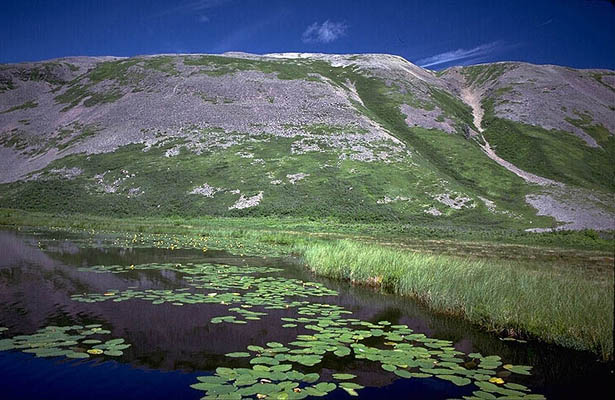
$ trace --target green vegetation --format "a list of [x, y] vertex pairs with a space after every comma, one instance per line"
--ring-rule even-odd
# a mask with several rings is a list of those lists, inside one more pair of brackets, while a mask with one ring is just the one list
[[16, 76], [23, 81], [35, 81], [39, 82], [41, 81], [46, 82], [52, 85], [62, 85], [66, 83], [60, 76], [59, 72], [62, 68], [62, 64], [58, 62], [46, 62], [33, 67], [18, 70]]
[[68, 104], [61, 111], [65, 112], [76, 106], [84, 100], [84, 106], [88, 107], [92, 107], [98, 104], [110, 103], [120, 99], [123, 95], [120, 91], [115, 89], [105, 92], [97, 92], [89, 90], [89, 86], [75, 85], [66, 90], [65, 92], [55, 97], [56, 102], [63, 104]]
[[171, 56], [160, 56], [156, 57], [150, 57], [142, 59], [142, 64], [144, 68], [149, 69], [155, 70], [166, 73], [168, 77], [169, 76], [176, 76], [180, 74], [176, 69], [174, 64], [175, 58]]
[[[199, 383], [190, 386], [195, 389], [204, 391], [210, 396], [225, 394], [235, 394], [236, 398], [258, 394], [281, 398], [301, 399], [310, 396], [324, 396], [338, 387], [353, 396], [358, 396], [362, 385], [347, 381], [356, 378], [355, 374], [341, 373], [331, 374], [335, 382], [322, 382], [309, 386], [320, 379], [319, 373], [302, 373], [297, 364], [310, 367], [320, 364], [327, 358], [363, 360], [379, 363], [383, 370], [404, 379], [433, 377], [449, 381], [458, 386], [474, 385], [488, 392], [510, 395], [525, 395], [530, 389], [522, 385], [512, 383], [515, 390], [508, 386], [501, 388], [487, 382], [503, 384], [504, 380], [496, 378], [497, 370], [530, 376], [531, 366], [503, 364], [499, 356], [483, 356], [477, 352], [467, 355], [455, 350], [450, 341], [433, 339], [415, 333], [405, 325], [394, 325], [385, 320], [374, 323], [343, 316], [352, 312], [335, 305], [304, 302], [304, 306], [298, 308], [299, 318], [282, 318], [282, 321], [296, 322], [293, 327], [299, 324], [316, 333], [296, 335], [296, 340], [286, 344], [271, 341], [264, 346], [247, 346], [249, 352], [234, 352], [226, 355], [232, 358], [250, 358], [251, 368], [236, 368], [218, 367], [214, 376], [197, 377]], [[535, 394], [535, 398], [540, 399], [545, 397]], [[373, 344], [383, 343], [378, 347]]]
[[[78, 122], [74, 122], [69, 125], [65, 126], [52, 134], [48, 136], [34, 134], [16, 129], [12, 130], [11, 132], [0, 139], [0, 145], [7, 147], [11, 147], [29, 156], [36, 156], [45, 153], [54, 147], [60, 151], [64, 150], [94, 134], [100, 130], [94, 124], [84, 125]], [[22, 120], [23, 125], [29, 125], [29, 120]]]
[[[58, 135], [54, 144], [49, 146], [57, 146], [58, 150], [64, 150], [81, 141], [96, 134], [99, 130], [96, 126], [91, 124], [87, 125], [83, 125], [77, 122], [72, 124], [71, 129], [61, 130], [59, 135]], [[66, 140], [67, 137], [70, 137], [70, 139]]]
[[526, 335], [573, 348], [590, 350], [602, 355], [606, 359], [613, 357], [613, 271], [605, 271], [601, 274], [589, 274], [564, 266], [541, 268], [531, 264], [472, 260], [454, 257], [419, 254], [348, 241], [311, 245], [304, 250], [304, 257], [311, 269], [318, 274], [351, 281], [360, 284], [377, 286], [401, 295], [413, 296], [438, 311], [460, 315], [491, 330], [506, 331], [516, 336]]
[[[100, 104], [115, 102], [124, 96], [123, 87], [128, 86], [137, 91], [143, 90], [139, 83], [145, 76], [143, 69], [155, 70], [164, 73], [168, 76], [175, 76], [179, 74], [174, 65], [174, 58], [170, 56], [143, 58], [133, 58], [114, 61], [107, 61], [99, 63], [92, 69], [69, 83], [69, 88], [63, 93], [55, 97], [56, 102], [68, 105], [61, 111], [67, 111], [77, 105], [85, 99], [84, 106], [90, 107]], [[94, 90], [94, 85], [104, 81], [113, 81], [116, 86], [102, 92]]]
[[144, 69], [154, 70], [171, 75], [177, 75], [178, 73], [174, 66], [174, 62], [175, 58], [171, 56], [159, 56], [157, 57], [132, 58], [113, 61], [108, 61], [97, 64], [94, 69], [86, 75], [90, 82], [97, 83], [107, 80], [117, 81], [121, 85], [129, 84], [142, 75], [137, 68], [133, 68], [133, 73], [128, 70], [135, 66]]
[[84, 87], [85, 86], [77, 85], [71, 87], [61, 94], [55, 97], [56, 102], [63, 104], [69, 104], [63, 111], [74, 107], [80, 103], [83, 99], [91, 95]]
[[66, 62], [62, 64], [66, 65], [70, 70], [70, 71], [75, 72], [79, 70], [79, 67], [73, 64]]
[[250, 69], [243, 63], [243, 59], [219, 56], [200, 56], [198, 57], [185, 57], [183, 61], [184, 65], [197, 66], [205, 66], [210, 68], [208, 69], [202, 69], [198, 72], [211, 76], [220, 76], [235, 72], [239, 70], [245, 70]]
[[0, 93], [3, 93], [10, 90], [15, 89], [16, 86], [14, 84], [11, 78], [5, 77], [0, 77]]
[[36, 108], [39, 104], [35, 101], [31, 100], [20, 105], [15, 106], [7, 109], [1, 112], [0, 113], [1, 114], [7, 113], [19, 110], [23, 110], [32, 108]]
[[597, 189], [613, 193], [615, 189], [615, 170], [610, 167], [615, 157], [615, 138], [607, 132], [604, 127], [591, 124], [591, 119], [587, 116], [581, 115], [581, 119], [568, 121], [586, 131], [590, 136], [594, 137], [603, 148], [594, 148], [587, 146], [583, 140], [570, 133], [556, 130], [547, 130], [540, 127], [512, 121], [495, 117], [493, 111], [493, 98], [483, 103], [485, 114], [483, 125], [485, 129], [484, 135], [500, 157], [529, 172], [561, 182], [592, 189]]
[[606, 73], [594, 72], [591, 74], [593, 78], [601, 84], [606, 87], [612, 91], [615, 91], [615, 88], [612, 86], [603, 81], [602, 78], [605, 76], [611, 76], [615, 75], [615, 73], [611, 72], [612, 73]]
[[489, 81], [495, 80], [505, 72], [512, 69], [516, 68], [516, 65], [511, 63], [497, 63], [493, 64], [484, 64], [464, 67], [460, 71], [465, 77], [468, 85], [480, 86]]
[[[23, 155], [30, 156], [34, 156], [41, 153], [41, 149], [47, 148], [46, 139], [42, 136], [17, 128], [15, 128], [10, 131], [4, 133], [3, 137], [0, 137], [0, 145], [6, 147], [11, 147], [17, 151], [21, 151]], [[26, 127], [30, 123], [23, 120], [21, 121]]]
[[111, 91], [102, 93], [91, 93], [89, 97], [83, 103], [85, 107], [91, 107], [98, 104], [110, 103], [114, 102], [119, 99], [124, 95], [116, 89]]
[[[426, 161], [423, 168], [438, 172], [442, 179], [452, 183], [451, 187], [469, 194], [480, 196], [502, 203], [516, 214], [526, 216], [535, 215], [535, 211], [531, 209], [522, 201], [524, 195], [534, 190], [515, 175], [503, 169], [483, 155], [477, 144], [466, 140], [460, 135], [451, 135], [435, 130], [428, 130], [421, 128], [409, 128], [399, 109], [399, 104], [386, 95], [386, 90], [382, 82], [376, 79], [360, 78], [354, 83], [366, 107], [368, 116], [379, 122], [418, 153]], [[467, 106], [444, 97], [439, 99], [438, 106], [450, 114], [457, 115], [459, 121], [472, 121], [471, 113]], [[480, 220], [482, 224], [491, 224], [493, 216], [488, 216], [486, 220], [481, 217], [480, 210], [468, 210], [464, 222]], [[539, 223], [550, 223], [533, 216], [533, 220]], [[508, 223], [514, 223], [509, 219]]]
[[[442, 90], [436, 89], [431, 89], [431, 96], [443, 111], [445, 115], [452, 117], [475, 130], [477, 130], [474, 125], [472, 111], [470, 107], [459, 99]], [[458, 125], [458, 132], [461, 132], [461, 129]]]
[[140, 62], [140, 59], [136, 58], [132, 58], [124, 60], [103, 62], [96, 65], [94, 69], [87, 74], [87, 78], [94, 83], [98, 83], [107, 80], [117, 80], [121, 83], [127, 83], [128, 73], [128, 69]]
[[0, 145], [7, 147], [11, 147], [17, 150], [24, 150], [29, 146], [29, 142], [24, 136], [22, 132], [16, 128], [3, 136], [5, 137], [0, 138]]
[[592, 115], [579, 113], [575, 113], [581, 118], [577, 119], [568, 118], [565, 120], [586, 132], [589, 135], [596, 140], [597, 143], [604, 148], [607, 152], [611, 152], [612, 157], [614, 153], [612, 148], [613, 144], [613, 137], [603, 125], [592, 124], [593, 120], [591, 116]]
[[229, 74], [239, 71], [258, 70], [264, 73], [275, 73], [279, 79], [309, 79], [309, 72], [322, 72], [331, 70], [332, 68], [329, 64], [323, 61], [300, 61], [292, 60], [268, 61], [209, 55], [194, 57], [184, 57], [184, 65], [201, 66], [207, 67], [207, 69], [202, 69], [198, 72], [214, 77]]
[[[98, 338], [103, 335], [111, 334], [111, 331], [102, 328], [101, 324], [92, 324], [84, 326], [79, 325], [67, 326], [47, 326], [30, 335], [21, 335], [6, 339], [0, 339], [0, 351], [15, 350], [20, 350], [26, 353], [31, 353], [38, 357], [56, 357], [63, 356], [68, 358], [79, 359], [90, 358], [90, 355], [102, 355], [116, 357], [123, 355], [123, 350], [128, 348], [132, 345], [124, 343], [124, 339], [112, 339], [104, 342]], [[0, 327], [0, 334], [4, 331]]]
[[[401, 224], [397, 223], [351, 223], [332, 218], [318, 220], [308, 217], [267, 217], [233, 218], [201, 217], [189, 218], [177, 216], [169, 217], [104, 217], [87, 214], [29, 212], [22, 210], [0, 209], [0, 225], [10, 227], [45, 227], [82, 232], [95, 230], [123, 234], [139, 233], [152, 235], [151, 242], [156, 241], [157, 235], [182, 235], [186, 238], [211, 235], [226, 239], [221, 242], [222, 249], [227, 240], [241, 240], [253, 243], [269, 243], [277, 249], [267, 248], [264, 252], [291, 252], [295, 245], [321, 238], [341, 239], [350, 238], [419, 251], [466, 255], [473, 257], [493, 257], [509, 259], [530, 259], [547, 262], [560, 262], [563, 256], [570, 265], [593, 265], [603, 257], [612, 256], [612, 237], [602, 238], [594, 230], [534, 233], [510, 229], [480, 229], [474, 230], [464, 227]], [[196, 247], [187, 239], [172, 243], [178, 246]]]
[[[517, 177], [500, 168], [485, 157], [473, 157], [478, 150], [461, 137], [414, 128], [413, 138], [442, 169], [451, 171], [455, 178], [439, 174], [417, 156], [412, 159], [423, 164], [423, 168], [409, 168], [404, 160], [388, 163], [367, 163], [350, 159], [340, 160], [340, 150], [335, 149], [290, 156], [293, 138], [280, 138], [198, 154], [185, 150], [184, 142], [172, 141], [144, 152], [142, 145], [125, 146], [112, 153], [86, 155], [74, 154], [51, 163], [42, 172], [45, 179], [6, 184], [0, 202], [1, 207], [53, 212], [90, 213], [111, 217], [128, 215], [154, 217], [184, 216], [281, 217], [294, 216], [320, 220], [331, 218], [342, 222], [391, 223], [430, 226], [436, 217], [423, 212], [427, 207], [437, 207], [448, 216], [442, 225], [446, 227], [465, 226], [474, 230], [524, 228], [528, 223], [514, 214], [534, 220], [534, 226], [552, 226], [551, 218], [534, 216], [534, 211], [521, 200], [527, 190]], [[477, 194], [491, 199], [511, 214], [490, 212], [476, 197], [473, 206], [456, 210], [439, 203], [431, 193], [451, 192]], [[254, 196], [261, 191], [265, 194], [257, 207], [238, 209], [229, 208], [242, 196]], [[52, 170], [78, 168], [84, 173], [72, 180], [59, 179]], [[83, 127], [83, 134], [58, 142], [62, 149], [95, 132], [95, 127]], [[306, 127], [308, 131], [321, 134], [342, 130], [352, 132], [352, 127], [324, 127], [315, 125]], [[205, 183], [220, 190], [210, 197], [190, 193]], [[409, 196], [413, 201], [381, 202], [384, 197]], [[287, 176], [298, 173], [309, 175], [293, 184]], [[165, 157], [165, 153], [174, 148], [184, 149], [176, 157]], [[449, 150], [439, 149], [439, 141], [448, 142]], [[250, 152], [254, 158], [243, 158], [240, 152]], [[264, 159], [263, 163], [254, 164], [253, 159]], [[446, 179], [449, 183], [445, 189], [441, 182]], [[511, 197], [519, 192], [521, 199]], [[277, 185], [271, 184], [275, 180], [282, 181]], [[103, 179], [94, 178], [103, 174]]]

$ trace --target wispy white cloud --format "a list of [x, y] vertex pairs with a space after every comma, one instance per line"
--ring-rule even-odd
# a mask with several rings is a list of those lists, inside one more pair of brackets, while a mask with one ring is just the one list
[[206, 9], [213, 8], [229, 3], [230, 0], [196, 0], [185, 3], [184, 6], [187, 9], [198, 11]]
[[210, 18], [206, 15], [202, 15], [198, 16], [198, 21], [202, 23], [206, 23], [210, 21]]
[[511, 47], [500, 40], [494, 42], [488, 43], [469, 49], [458, 49], [441, 53], [439, 54], [418, 60], [417, 64], [424, 68], [459, 61], [472, 59], [476, 60], [481, 59], [487, 55], [505, 48]]
[[321, 24], [315, 22], [307, 27], [302, 36], [302, 41], [305, 43], [329, 43], [345, 35], [348, 27], [344, 22], [332, 22], [327, 20]]
[[[174, 6], [166, 8], [150, 16], [153, 17], [159, 17], [177, 14], [197, 14], [200, 22], [206, 22], [210, 19], [202, 13], [207, 10], [223, 6], [233, 1], [234, 0], [186, 0]], [[207, 21], [201, 21], [202, 16], [203, 17], [207, 18]]]
[[542, 22], [541, 24], [537, 25], [537, 27], [541, 27], [549, 24], [553, 22], [553, 18], [551, 18], [546, 21]]

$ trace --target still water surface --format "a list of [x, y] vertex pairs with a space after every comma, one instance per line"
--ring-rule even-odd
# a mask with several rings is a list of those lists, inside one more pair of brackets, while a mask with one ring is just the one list
[[[188, 286], [187, 276], [180, 271], [161, 269], [140, 269], [119, 273], [96, 273], [82, 268], [97, 265], [140, 265], [152, 263], [189, 263], [281, 268], [270, 275], [319, 283], [339, 294], [310, 300], [340, 306], [352, 312], [352, 318], [375, 323], [385, 320], [395, 325], [406, 325], [416, 333], [422, 333], [431, 338], [450, 340], [457, 351], [501, 356], [503, 364], [533, 365], [532, 375], [507, 378], [549, 398], [585, 398], [588, 391], [612, 392], [612, 366], [597, 362], [592, 355], [537, 343], [505, 342], [458, 319], [435, 315], [412, 301], [313, 276], [297, 260], [290, 258], [239, 257], [220, 251], [171, 250], [154, 248], [109, 248], [103, 236], [85, 242], [82, 236], [71, 234], [0, 231], [0, 326], [9, 329], [0, 333], [0, 339], [31, 334], [44, 327], [98, 324], [110, 332], [109, 338], [122, 338], [132, 345], [118, 357], [93, 356], [82, 361], [60, 357], [39, 358], [18, 350], [0, 351], [0, 399], [198, 399], [205, 394], [190, 387], [200, 376], [213, 374], [218, 367], [251, 367], [248, 361], [225, 357], [227, 353], [244, 351], [248, 345], [266, 346], [270, 342], [289, 343], [296, 340], [298, 334], [314, 334], [302, 326], [284, 329], [280, 318], [297, 317], [296, 310], [267, 310], [267, 315], [245, 324], [211, 323], [212, 318], [231, 314], [224, 304], [156, 304], [140, 299], [86, 303], [73, 300], [73, 295], [127, 290], [180, 289]], [[302, 373], [317, 372], [325, 382], [334, 373], [351, 373], [358, 376], [352, 381], [366, 387], [358, 391], [360, 399], [387, 398], [439, 399], [468, 396], [477, 388], [473, 385], [459, 386], [436, 377], [403, 379], [381, 368], [379, 362], [326, 356], [319, 365], [298, 368]], [[338, 389], [329, 393], [327, 398], [351, 398], [345, 391]]]

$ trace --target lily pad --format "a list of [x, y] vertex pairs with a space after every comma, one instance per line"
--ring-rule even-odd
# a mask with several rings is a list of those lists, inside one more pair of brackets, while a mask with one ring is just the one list
[[226, 354], [227, 357], [236, 358], [241, 358], [250, 357], [250, 353], [244, 352], [232, 352]]
[[347, 380], [352, 379], [356, 377], [356, 375], [344, 373], [336, 373], [332, 375], [334, 379], [341, 380]]
[[531, 375], [530, 370], [533, 368], [530, 366], [521, 365], [517, 365], [505, 364], [507, 365], [503, 365], [503, 368], [513, 373], [524, 375]]
[[385, 370], [391, 372], [395, 371], [398, 368], [394, 365], [388, 364], [382, 364], [381, 367]]
[[458, 386], [463, 386], [467, 385], [471, 383], [471, 380], [467, 378], [455, 376], [456, 375], [436, 375], [437, 378], [449, 381]]
[[409, 371], [402, 369], [397, 369], [393, 372], [397, 375], [403, 378], [404, 378], [408, 379], [412, 377], [412, 375]]
[[104, 355], [115, 357], [117, 357], [123, 355], [123, 352], [119, 350], [105, 350], [104, 353]]

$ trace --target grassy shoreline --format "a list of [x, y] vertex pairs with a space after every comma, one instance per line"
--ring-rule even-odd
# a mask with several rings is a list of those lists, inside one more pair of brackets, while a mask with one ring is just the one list
[[460, 257], [422, 254], [346, 240], [329, 243], [321, 243], [306, 247], [303, 252], [304, 259], [314, 273], [363, 285], [378, 287], [396, 294], [415, 298], [437, 312], [460, 316], [490, 331], [502, 332], [511, 337], [528, 337], [580, 350], [590, 350], [606, 360], [613, 358], [613, 276], [606, 273], [593, 276], [577, 269], [530, 263], [473, 259]]
[[242, 231], [280, 232], [292, 235], [306, 235], [333, 238], [354, 238], [385, 243], [393, 242], [401, 244], [416, 241], [449, 241], [453, 243], [480, 243], [497, 247], [519, 245], [523, 247], [565, 249], [606, 253], [612, 254], [614, 242], [613, 238], [614, 232], [576, 231], [565, 231], [538, 233], [532, 233], [519, 230], [490, 229], [489, 227], [429, 226], [386, 223], [376, 223], [372, 224], [348, 222], [334, 219], [326, 220], [315, 220], [308, 218], [284, 217], [215, 217], [205, 216], [198, 218], [172, 217], [109, 217], [86, 214], [52, 214], [34, 211], [0, 208], [0, 226], [15, 226], [49, 227], [90, 230], [110, 230], [124, 232], [154, 233], [195, 234], [206, 233], [210, 231]]
[[457, 315], [486, 329], [517, 337], [527, 337], [572, 348], [591, 351], [606, 360], [613, 359], [613, 240], [599, 238], [591, 232], [542, 235], [542, 239], [531, 245], [523, 243], [529, 235], [482, 234], [470, 231], [458, 233], [459, 239], [450, 238], [441, 231], [418, 228], [412, 234], [392, 233], [389, 226], [346, 224], [334, 225], [327, 221], [313, 221], [305, 219], [239, 218], [162, 219], [140, 218], [113, 218], [84, 215], [55, 215], [0, 209], [0, 227], [45, 229], [81, 232], [89, 234], [108, 232], [125, 238], [117, 245], [153, 245], [174, 248], [216, 248], [249, 254], [283, 255], [292, 253], [302, 257], [315, 274], [351, 281], [355, 284], [367, 285], [419, 300], [436, 312]]

